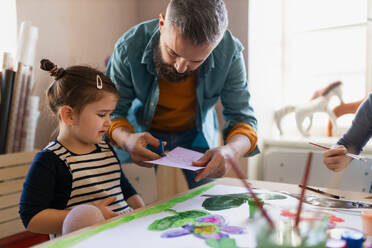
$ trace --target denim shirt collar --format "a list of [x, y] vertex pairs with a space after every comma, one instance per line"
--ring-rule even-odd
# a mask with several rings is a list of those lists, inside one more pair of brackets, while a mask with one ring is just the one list
[[[142, 64], [146, 64], [148, 70], [151, 74], [155, 75], [155, 71], [153, 59], [153, 50], [155, 46], [156, 45], [157, 45], [159, 41], [160, 35], [159, 27], [157, 27], [152, 34], [151, 37], [144, 50], [141, 61]], [[204, 75], [205, 75], [211, 71], [215, 66], [214, 57], [214, 51], [212, 51], [210, 55], [208, 57], [203, 63], [197, 70], [199, 76]]]

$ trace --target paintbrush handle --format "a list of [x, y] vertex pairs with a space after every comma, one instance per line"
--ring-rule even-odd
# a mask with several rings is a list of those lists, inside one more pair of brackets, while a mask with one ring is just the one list
[[238, 177], [242, 182], [248, 191], [251, 195], [255, 202], [255, 203], [260, 210], [263, 215], [269, 224], [272, 229], [274, 229], [274, 224], [270, 217], [269, 217], [267, 213], [263, 207], [260, 201], [253, 191], [250, 186], [246, 181], [243, 174], [236, 163], [228, 156], [227, 155], [227, 159], [230, 164]]
[[[345, 155], [351, 157], [351, 158], [366, 162], [368, 162], [368, 159], [365, 158], [360, 155], [358, 155], [350, 153], [346, 153]], [[332, 149], [331, 148], [318, 144], [311, 142], [309, 142], [309, 144], [322, 148], [326, 150]]]
[[295, 224], [294, 226], [296, 230], [300, 221], [300, 217], [302, 209], [303, 202], [305, 194], [305, 189], [307, 185], [311, 167], [312, 161], [312, 157], [313, 153], [311, 151], [308, 156], [308, 157], [307, 161], [303, 178], [303, 183], [301, 184], [305, 187], [302, 187], [299, 203], [295, 219]]
[[365, 158], [359, 155], [354, 154], [350, 153], [348, 153], [344, 154], [354, 159], [366, 162], [368, 162], [368, 159]]
[[[340, 199], [341, 197], [337, 195], [322, 191], [322, 190], [314, 188], [307, 186], [305, 188], [310, 191], [311, 191], [321, 194], [337, 199]], [[299, 185], [299, 187], [303, 188], [304, 187], [303, 185]]]

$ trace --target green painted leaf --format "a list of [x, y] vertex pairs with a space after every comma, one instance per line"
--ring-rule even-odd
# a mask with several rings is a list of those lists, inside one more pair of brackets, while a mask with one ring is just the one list
[[228, 238], [222, 238], [221, 240], [211, 239], [206, 239], [205, 241], [207, 245], [213, 248], [238, 248], [234, 239]]
[[150, 230], [157, 231], [161, 231], [166, 230], [172, 227], [174, 223], [181, 219], [182, 218], [177, 215], [175, 216], [169, 216], [159, 220], [154, 221], [148, 228]]
[[220, 241], [220, 247], [223, 248], [238, 248], [238, 246], [236, 244], [235, 239], [227, 238], [222, 238]]
[[218, 196], [209, 198], [204, 201], [202, 205], [205, 209], [214, 211], [238, 207], [244, 203], [247, 200], [242, 198], [226, 195], [224, 196]]
[[[239, 194], [234, 194], [218, 195], [212, 196], [214, 195], [206, 195], [210, 197], [205, 200], [204, 201], [202, 205], [205, 209], [213, 211], [221, 210], [238, 207], [249, 200], [253, 199], [254, 198], [250, 197], [249, 193], [241, 193]], [[271, 200], [286, 199], [287, 197], [283, 195], [274, 193], [258, 193], [256, 194], [259, 199], [263, 201], [267, 200]]]
[[170, 228], [180, 227], [186, 224], [196, 224], [195, 220], [196, 218], [204, 216], [209, 215], [209, 213], [205, 211], [201, 210], [191, 210], [182, 212], [170, 211], [170, 210], [166, 212], [169, 212], [175, 214], [174, 216], [168, 216], [163, 218], [159, 220], [155, 220], [148, 228], [150, 230], [157, 231], [161, 231], [166, 230]]
[[205, 241], [207, 245], [213, 248], [220, 248], [220, 246], [219, 241], [218, 241], [215, 239], [208, 238], [210, 239], [206, 239]]

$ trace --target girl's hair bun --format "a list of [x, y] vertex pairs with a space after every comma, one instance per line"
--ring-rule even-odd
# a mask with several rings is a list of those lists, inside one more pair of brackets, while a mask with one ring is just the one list
[[57, 80], [60, 79], [63, 75], [64, 74], [64, 70], [61, 66], [61, 68], [56, 67], [58, 66], [54, 64], [54, 63], [47, 59], [42, 59], [40, 62], [40, 68], [45, 71], [49, 71], [50, 72], [50, 76], [54, 77], [56, 81]]

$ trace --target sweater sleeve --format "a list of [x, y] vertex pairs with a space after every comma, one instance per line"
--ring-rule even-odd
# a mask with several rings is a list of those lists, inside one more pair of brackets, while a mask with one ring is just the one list
[[125, 201], [126, 200], [130, 197], [138, 193], [136, 191], [129, 181], [123, 172], [122, 170], [121, 172], [121, 186], [124, 197]]
[[121, 127], [125, 127], [130, 128], [128, 129], [132, 131], [130, 132], [134, 132], [134, 128], [133, 127], [127, 119], [123, 118], [117, 118], [113, 120], [112, 119], [112, 123], [107, 132], [107, 136], [110, 141], [111, 142], [115, 145], [117, 145], [112, 138], [112, 131], [116, 128]]
[[121, 172], [120, 181], [120, 183], [123, 195], [125, 200], [126, 200], [133, 195], [137, 194], [136, 190], [134, 188], [131, 184], [128, 179], [125, 175], [120, 164], [118, 157], [116, 153], [113, 148], [109, 145], [111, 149], [119, 163]]
[[250, 154], [256, 147], [257, 143], [257, 136], [256, 131], [248, 124], [244, 123], [240, 123], [235, 126], [232, 129], [227, 136], [226, 141], [225, 143], [229, 143], [228, 142], [232, 136], [233, 136], [236, 134], [241, 134], [246, 136], [249, 138], [251, 145], [250, 149], [249, 150], [246, 155]]
[[352, 125], [339, 141], [337, 143], [346, 147], [350, 152], [358, 154], [362, 151], [362, 149], [372, 136], [372, 94], [370, 94], [368, 98], [361, 104], [353, 120]]
[[49, 208], [58, 209], [65, 209], [68, 199], [72, 181], [71, 176], [69, 178], [69, 173], [64, 163], [55, 155], [52, 152], [43, 150], [36, 155], [30, 167], [24, 183], [19, 206], [19, 211], [21, 219], [25, 227], [27, 227], [30, 221], [35, 215], [44, 210]]

